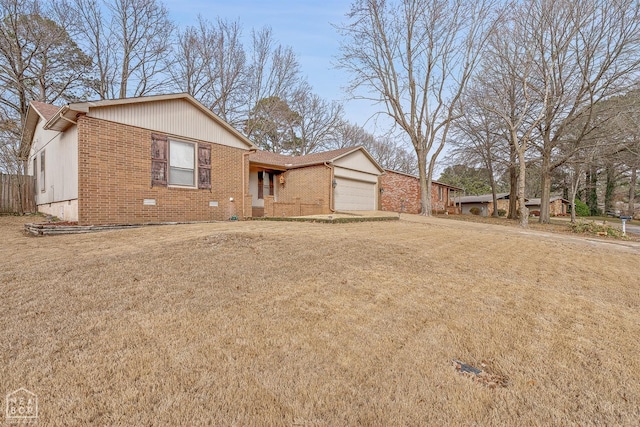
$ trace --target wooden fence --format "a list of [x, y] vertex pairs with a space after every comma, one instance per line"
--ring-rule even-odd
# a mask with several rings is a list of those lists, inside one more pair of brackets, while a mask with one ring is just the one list
[[14, 175], [0, 174], [0, 213], [21, 213], [36, 212], [34, 178], [30, 176], [22, 175]]

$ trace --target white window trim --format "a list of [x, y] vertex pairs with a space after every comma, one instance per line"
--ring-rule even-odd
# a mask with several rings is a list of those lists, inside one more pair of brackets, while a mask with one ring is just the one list
[[[168, 138], [167, 167], [167, 187], [172, 188], [198, 189], [198, 143], [190, 141], [178, 140], [179, 139]], [[171, 144], [172, 142], [188, 144], [192, 145], [194, 148], [194, 156], [193, 160], [194, 164], [193, 175], [193, 185], [188, 185], [172, 184], [171, 181]]]

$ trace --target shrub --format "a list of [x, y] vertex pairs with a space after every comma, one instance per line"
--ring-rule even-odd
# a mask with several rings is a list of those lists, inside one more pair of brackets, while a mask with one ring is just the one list
[[611, 226], [605, 223], [600, 224], [593, 221], [578, 221], [575, 223], [571, 224], [571, 228], [574, 233], [591, 234], [611, 237], [618, 238], [624, 238], [620, 229]]
[[590, 210], [586, 203], [585, 203], [578, 199], [575, 199], [575, 207], [576, 215], [579, 216], [590, 216]]
[[506, 216], [507, 212], [505, 209], [498, 209], [498, 216], [502, 217]]
[[480, 208], [476, 207], [473, 207], [469, 210], [471, 214], [476, 215], [480, 215]]

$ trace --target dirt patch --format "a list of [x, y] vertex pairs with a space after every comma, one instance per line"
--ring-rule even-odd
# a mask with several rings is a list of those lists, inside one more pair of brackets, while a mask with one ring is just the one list
[[[25, 238], [19, 217], [1, 217], [0, 276], [0, 383], [5, 393], [25, 387], [39, 396], [39, 425], [507, 425], [634, 425], [640, 417], [640, 361], [636, 356], [640, 330], [639, 265], [640, 248], [549, 233], [485, 224], [403, 215], [400, 221], [340, 224], [237, 222], [150, 227], [90, 234]], [[458, 374], [451, 365], [452, 358], [487, 371], [489, 388]]]

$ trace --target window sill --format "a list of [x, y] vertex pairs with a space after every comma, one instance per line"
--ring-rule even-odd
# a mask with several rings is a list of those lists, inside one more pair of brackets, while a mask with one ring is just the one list
[[175, 189], [194, 190], [198, 190], [198, 187], [194, 186], [190, 186], [172, 185], [168, 185], [167, 188]]

